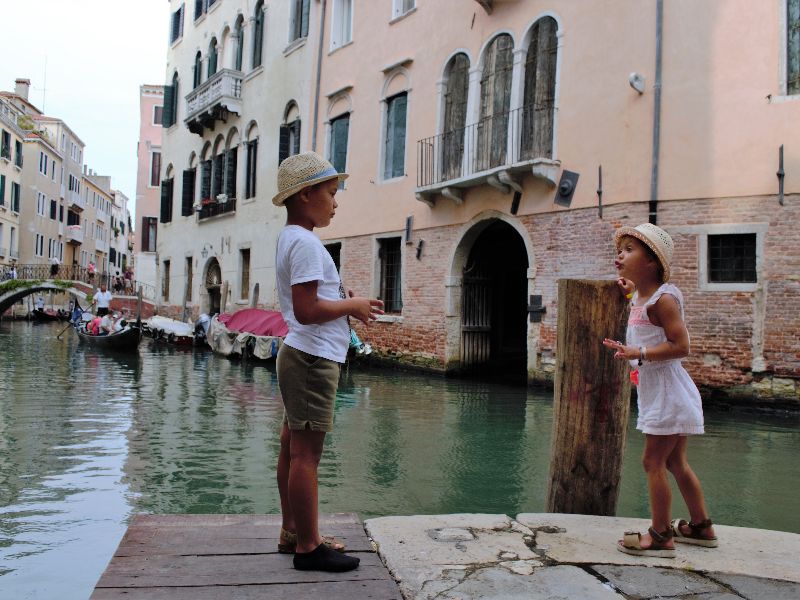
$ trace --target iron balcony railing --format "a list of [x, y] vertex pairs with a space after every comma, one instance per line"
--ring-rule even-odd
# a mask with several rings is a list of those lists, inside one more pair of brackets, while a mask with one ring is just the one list
[[473, 124], [418, 141], [417, 187], [421, 188], [464, 178], [500, 167], [538, 158], [550, 158], [552, 151], [552, 106], [528, 105], [515, 110], [488, 116]]
[[217, 201], [208, 203], [201, 204], [201, 208], [199, 214], [199, 219], [201, 220], [222, 214], [235, 212], [236, 208], [236, 198], [229, 198], [225, 203]]

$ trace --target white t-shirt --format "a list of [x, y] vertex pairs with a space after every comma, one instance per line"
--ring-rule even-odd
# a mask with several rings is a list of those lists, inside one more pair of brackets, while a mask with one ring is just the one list
[[289, 327], [289, 333], [284, 340], [286, 344], [307, 353], [341, 363], [345, 363], [350, 337], [350, 333], [346, 315], [322, 324], [306, 325], [300, 324], [295, 318], [292, 299], [291, 286], [311, 281], [318, 281], [317, 297], [326, 300], [339, 300], [345, 297], [340, 277], [332, 258], [319, 239], [311, 231], [296, 225], [289, 225], [284, 228], [278, 238], [276, 274], [279, 300], [283, 317]]
[[97, 304], [97, 308], [109, 308], [110, 302], [112, 298], [111, 292], [107, 290], [105, 293], [101, 291], [97, 292], [95, 297]]

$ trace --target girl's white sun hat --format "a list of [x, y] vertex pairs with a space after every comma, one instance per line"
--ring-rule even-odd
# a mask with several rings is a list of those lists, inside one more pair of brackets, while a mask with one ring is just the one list
[[306, 152], [286, 158], [279, 166], [277, 177], [278, 192], [273, 198], [272, 203], [277, 206], [283, 206], [288, 198], [305, 188], [326, 181], [337, 178], [341, 181], [345, 180], [349, 175], [345, 173], [338, 173], [330, 163], [314, 152]]
[[673, 255], [674, 245], [671, 236], [665, 231], [659, 227], [650, 223], [645, 223], [635, 227], [625, 226], [621, 227], [614, 232], [614, 243], [618, 246], [620, 239], [625, 236], [630, 236], [639, 240], [650, 248], [654, 253], [658, 259], [663, 269], [663, 283], [667, 282], [670, 277], [670, 263]]

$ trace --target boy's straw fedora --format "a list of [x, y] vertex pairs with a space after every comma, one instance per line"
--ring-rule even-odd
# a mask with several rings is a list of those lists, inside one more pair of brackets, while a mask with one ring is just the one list
[[306, 152], [288, 157], [280, 164], [277, 177], [278, 192], [271, 201], [277, 206], [283, 206], [288, 198], [305, 188], [325, 181], [337, 178], [342, 181], [349, 176], [345, 173], [338, 173], [330, 163], [314, 152]]
[[670, 277], [670, 264], [673, 254], [674, 245], [671, 236], [665, 231], [659, 227], [650, 223], [645, 223], [635, 227], [625, 226], [618, 228], [614, 235], [614, 241], [615, 245], [619, 245], [619, 240], [624, 236], [630, 236], [639, 240], [650, 248], [654, 253], [658, 259], [663, 269], [663, 282], [667, 282]]

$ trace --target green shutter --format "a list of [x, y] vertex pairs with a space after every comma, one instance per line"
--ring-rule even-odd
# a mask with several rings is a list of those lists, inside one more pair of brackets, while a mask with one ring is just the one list
[[0, 206], [4, 206], [5, 204], [5, 188], [6, 176], [4, 175], [0, 175]]
[[289, 140], [290, 142], [290, 133], [289, 126], [285, 125], [281, 125], [279, 133], [279, 164], [290, 155]]
[[193, 212], [195, 180], [196, 169], [183, 170], [182, 189], [182, 195], [181, 216], [191, 216]]
[[310, 0], [302, 0], [302, 9], [300, 37], [304, 38], [308, 36], [309, 24]]
[[335, 120], [332, 125], [332, 139], [330, 155], [331, 155], [331, 162], [338, 172], [345, 172], [346, 168], [347, 150], [349, 127], [349, 114]]
[[161, 197], [160, 216], [160, 220], [163, 224], [171, 221], [171, 214], [169, 180], [163, 180], [161, 183]]
[[167, 128], [174, 124], [173, 117], [174, 91], [173, 86], [168, 85], [164, 87], [164, 105], [162, 113], [162, 127]]

